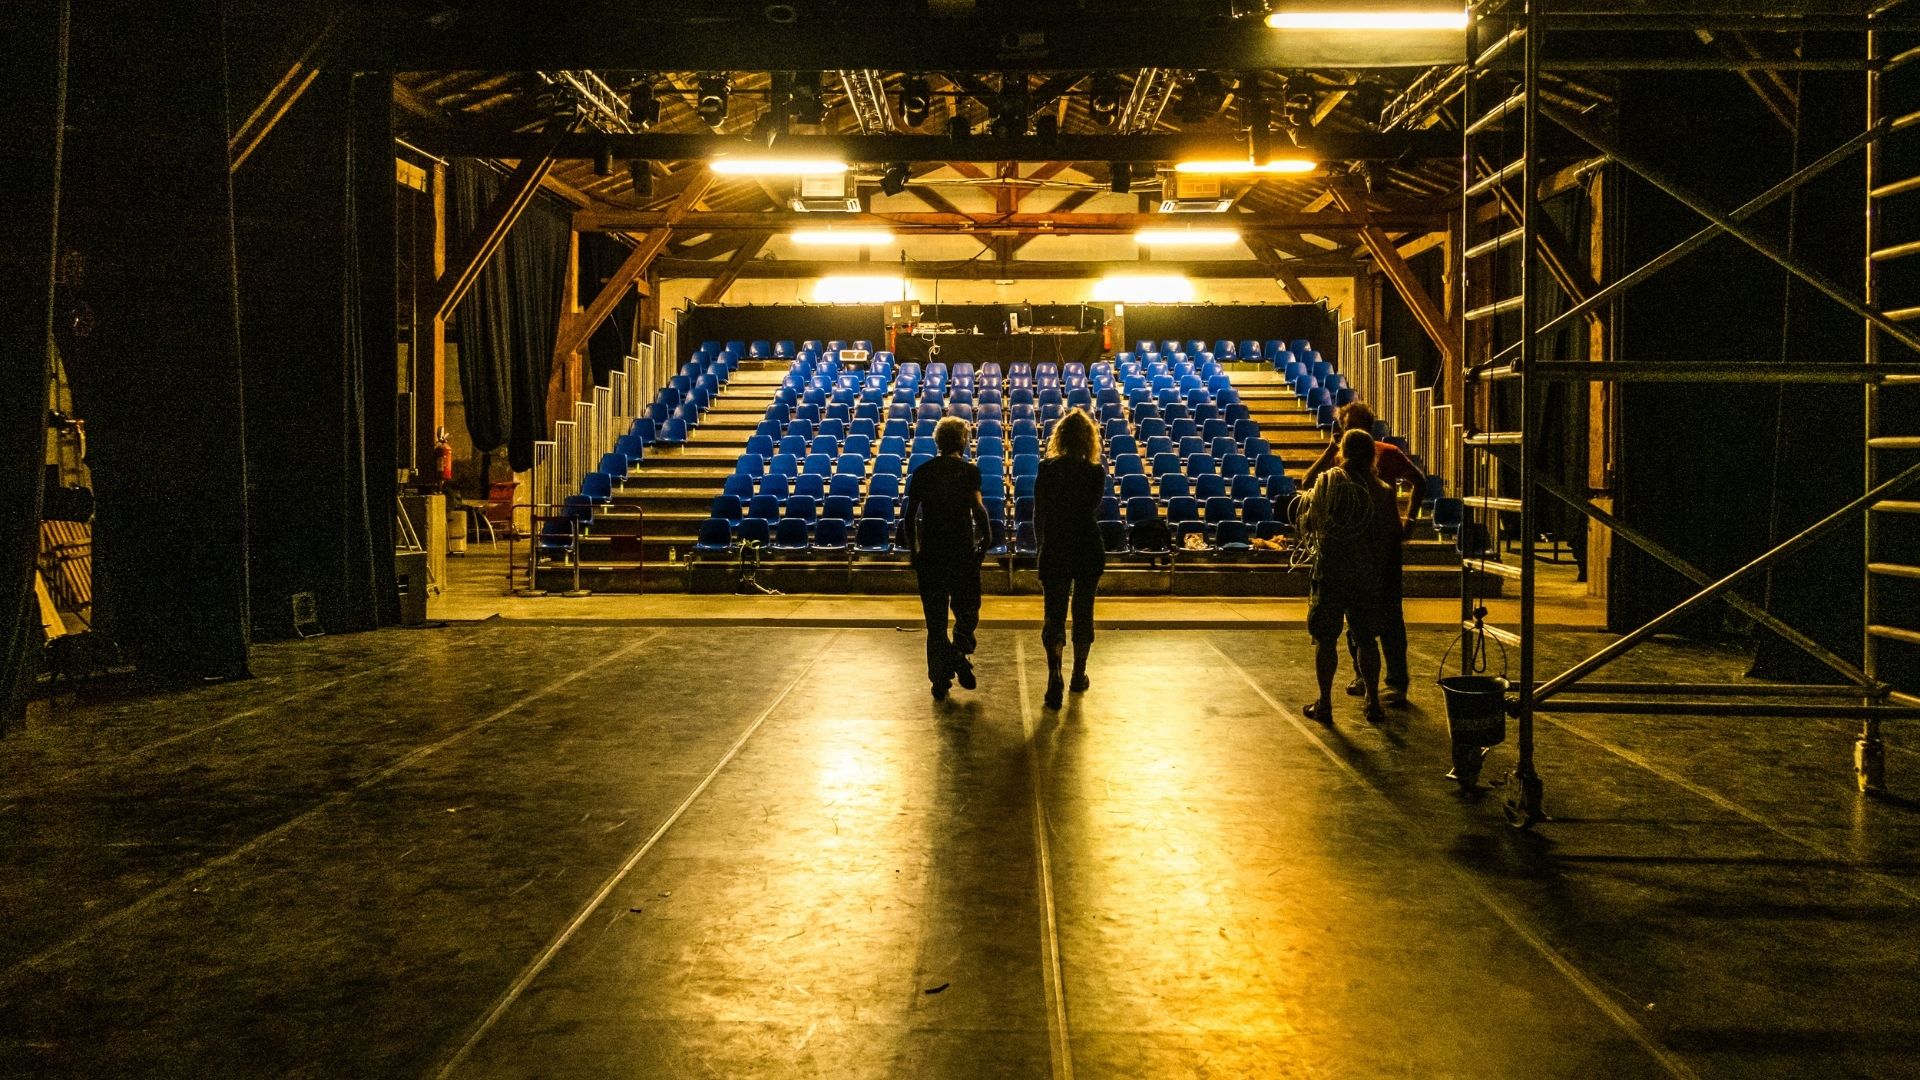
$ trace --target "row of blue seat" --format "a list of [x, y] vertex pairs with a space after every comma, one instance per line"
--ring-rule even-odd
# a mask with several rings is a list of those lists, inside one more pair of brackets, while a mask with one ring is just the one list
[[[696, 555], [727, 556], [750, 542], [772, 551], [841, 556], [860, 554], [892, 557], [903, 553], [893, 521], [867, 516], [854, 522], [833, 516], [810, 522], [798, 518], [744, 519], [736, 525], [718, 517], [704, 521], [693, 547]], [[1170, 557], [1174, 551], [1185, 549], [1184, 539], [1189, 533], [1203, 536], [1212, 550], [1219, 552], [1246, 552], [1252, 549], [1255, 536], [1271, 539], [1284, 534], [1279, 522], [1269, 520], [1255, 524], [1231, 518], [1210, 526], [1202, 521], [1187, 521], [1146, 535], [1127, 521], [1110, 519], [1099, 522], [1104, 547], [1110, 553], [1132, 553]], [[1016, 522], [1010, 539], [1003, 523], [995, 520], [985, 554], [990, 558], [1038, 555], [1038, 543], [1032, 520]]]

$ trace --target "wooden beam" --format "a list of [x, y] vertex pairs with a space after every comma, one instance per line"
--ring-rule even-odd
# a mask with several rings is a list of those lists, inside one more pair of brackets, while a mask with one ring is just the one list
[[311, 85], [320, 73], [338, 21], [338, 15], [330, 18], [288, 70], [229, 138], [230, 173], [236, 173], [272, 130]]
[[[1370, 225], [1358, 230], [1361, 242], [1424, 330], [1439, 349], [1444, 363], [1456, 366], [1464, 364], [1464, 348], [1460, 334], [1417, 280], [1385, 231], [1380, 226]], [[1334, 203], [1349, 214], [1361, 212], [1359, 201], [1348, 191], [1337, 187], [1332, 189]]]
[[1301, 303], [1311, 303], [1315, 299], [1298, 276], [1276, 252], [1262, 235], [1249, 233], [1243, 235], [1243, 242], [1269, 275], [1281, 284], [1291, 300]]
[[[1178, 274], [1197, 279], [1271, 279], [1269, 270], [1253, 259], [1200, 261], [1060, 260], [1010, 260], [1003, 269], [995, 260], [977, 258], [966, 260], [918, 261], [910, 265], [911, 276], [949, 280], [992, 280], [998, 277], [1034, 280], [1097, 278], [1118, 272]], [[877, 273], [890, 264], [851, 260], [754, 259], [739, 270], [738, 279], [799, 279], [831, 274]], [[664, 278], [708, 279], [727, 272], [727, 261], [660, 258], [654, 264]], [[1286, 266], [1293, 274], [1316, 277], [1346, 277], [1363, 269], [1363, 265], [1350, 259], [1290, 260]]]
[[[434, 318], [444, 319], [452, 313], [505, 238], [518, 218], [532, 202], [543, 180], [552, 169], [554, 158], [548, 154], [522, 161], [505, 183], [494, 201], [480, 217], [473, 232], [449, 251], [448, 262], [450, 269], [437, 280], [431, 309]], [[562, 128], [556, 124], [548, 133], [557, 136]]]
[[749, 235], [728, 260], [721, 273], [710, 280], [695, 302], [703, 305], [718, 303], [739, 276], [748, 263], [760, 252], [772, 234], [765, 232]]
[[[1155, 213], [1073, 213], [1043, 212], [1010, 214], [946, 212], [872, 212], [853, 214], [819, 214], [780, 212], [694, 212], [670, 223], [663, 212], [587, 209], [574, 214], [574, 227], [580, 231], [638, 231], [672, 224], [690, 232], [782, 230], [826, 224], [872, 226], [939, 234], [965, 234], [981, 229], [1006, 229], [1021, 232], [1105, 234], [1130, 233], [1142, 227], [1165, 226], [1167, 216]], [[1437, 209], [1433, 211], [1362, 211], [1331, 213], [1231, 213], [1213, 216], [1207, 223], [1271, 233], [1348, 235], [1368, 226], [1395, 232], [1424, 232], [1445, 227], [1447, 212]]]
[[1444, 246], [1447, 242], [1449, 234], [1445, 231], [1435, 231], [1421, 235], [1410, 241], [1396, 242], [1398, 251], [1403, 259], [1411, 259], [1434, 248]]
[[[1073, 212], [1100, 193], [1089, 188], [1072, 192], [1049, 212], [1056, 214], [1067, 214]], [[1038, 236], [1043, 234], [1035, 232], [1014, 238], [1008, 249], [1010, 255], [1016, 253]]]
[[687, 215], [712, 185], [714, 177], [701, 165], [701, 175], [683, 187], [667, 211], [665, 225], [650, 231], [641, 238], [583, 313], [562, 325], [555, 351], [556, 357], [579, 351], [662, 250], [671, 235], [673, 223]]

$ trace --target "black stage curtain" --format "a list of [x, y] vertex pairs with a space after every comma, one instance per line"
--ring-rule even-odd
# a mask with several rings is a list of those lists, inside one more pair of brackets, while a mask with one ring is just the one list
[[247, 394], [248, 517], [254, 629], [259, 638], [291, 634], [291, 596], [301, 591], [315, 594], [322, 627], [330, 633], [364, 630], [399, 621], [392, 558], [396, 484], [396, 338], [393, 269], [395, 188], [388, 77], [328, 72], [312, 85], [235, 177], [242, 335]]
[[[618, 369], [631, 351], [638, 308], [638, 293], [629, 287], [607, 317], [595, 330], [588, 343], [589, 386], [608, 386], [611, 372]], [[583, 307], [591, 304], [606, 283], [632, 250], [604, 233], [585, 233], [580, 236], [580, 255], [578, 301]]]
[[[523, 213], [457, 309], [461, 379], [468, 429], [476, 450], [488, 453], [505, 443], [511, 467], [517, 472], [531, 468], [533, 443], [546, 437], [546, 396], [569, 251], [570, 222], [564, 213], [537, 198]], [[499, 191], [499, 178], [479, 163], [461, 158], [450, 171], [450, 236], [469, 236]]]
[[84, 361], [69, 366], [77, 409], [89, 422], [90, 463], [98, 497], [94, 563], [96, 627], [120, 643], [149, 675], [165, 679], [243, 676], [248, 656], [247, 518], [242, 375], [238, 340], [222, 6], [213, 2], [155, 5], [105, 1], [74, 10], [68, 138], [61, 209], [61, 243], [85, 278], [76, 300], [91, 310], [93, 322]]
[[[902, 336], [896, 339], [894, 349], [898, 361], [924, 363], [934, 359], [948, 364], [998, 362], [1004, 367], [1010, 363], [1077, 363], [1090, 364], [1099, 361], [1103, 353], [1103, 334], [1098, 330], [1088, 333], [966, 333], [925, 336]], [[936, 345], [938, 350], [937, 356], [930, 351]]]
[[67, 55], [64, 28], [68, 4], [62, 0], [25, 0], [8, 13], [10, 44], [0, 55], [0, 124], [9, 134], [9, 152], [0, 155], [0, 201], [10, 209], [0, 217], [0, 505], [9, 508], [0, 519], [0, 734], [20, 724], [34, 671], [41, 629], [32, 581], [41, 506], [48, 359], [52, 341], [53, 288]]
[[878, 349], [885, 337], [884, 308], [878, 304], [793, 305], [691, 306], [678, 317], [678, 339], [682, 356], [671, 358], [675, 369], [704, 341], [713, 340], [718, 342], [792, 339], [797, 344], [809, 339], [854, 341], [863, 339], [874, 341]]

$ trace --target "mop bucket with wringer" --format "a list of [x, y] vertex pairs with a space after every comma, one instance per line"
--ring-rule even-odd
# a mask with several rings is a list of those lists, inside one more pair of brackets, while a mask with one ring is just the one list
[[1444, 672], [1454, 646], [1475, 638], [1474, 664], [1479, 670], [1465, 674], [1437, 677], [1446, 705], [1451, 743], [1452, 770], [1447, 776], [1467, 788], [1477, 783], [1483, 760], [1491, 747], [1504, 741], [1506, 724], [1507, 662], [1505, 646], [1501, 644], [1501, 674], [1497, 676], [1484, 673], [1486, 634], [1476, 626], [1473, 630], [1463, 630], [1441, 658], [1440, 671]]

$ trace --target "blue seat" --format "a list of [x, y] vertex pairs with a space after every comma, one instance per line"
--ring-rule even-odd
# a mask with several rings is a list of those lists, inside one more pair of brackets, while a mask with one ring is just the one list
[[784, 474], [770, 471], [759, 479], [759, 494], [770, 495], [780, 499], [785, 499], [790, 492], [790, 478]]
[[1218, 474], [1206, 473], [1192, 478], [1194, 486], [1194, 495], [1197, 499], [1204, 500], [1227, 496], [1227, 487], [1226, 478]]
[[1167, 501], [1167, 518], [1171, 522], [1199, 521], [1201, 518], [1199, 504], [1196, 499], [1189, 497], [1174, 497]]
[[908, 459], [907, 466], [907, 472], [910, 474], [915, 471], [922, 465], [930, 461], [934, 460], [934, 455], [917, 453]]
[[1171, 474], [1178, 474], [1181, 469], [1181, 460], [1178, 455], [1171, 453], [1163, 453], [1154, 456], [1152, 471], [1156, 476], [1163, 478]]
[[865, 472], [865, 458], [861, 455], [848, 453], [840, 455], [833, 464], [832, 474], [836, 476], [845, 475], [862, 476]]
[[900, 474], [897, 470], [889, 472], [876, 471], [868, 480], [868, 496], [883, 496], [891, 500], [897, 500], [900, 495], [901, 485]]
[[810, 546], [809, 525], [808, 521], [793, 517], [785, 517], [774, 523], [771, 542], [766, 546], [774, 550], [791, 551], [804, 551]]
[[743, 521], [748, 519], [771, 520], [780, 516], [782, 498], [773, 494], [763, 493], [752, 497], [743, 516]]
[[1036, 475], [1039, 463], [1039, 457], [1037, 453], [1026, 453], [1016, 452], [1012, 462], [1012, 473], [1017, 478]]
[[1274, 511], [1271, 501], [1263, 496], [1254, 495], [1247, 498], [1240, 504], [1240, 519], [1250, 525], [1257, 525], [1262, 522], [1274, 520]]
[[683, 445], [687, 439], [688, 426], [684, 419], [672, 418], [667, 420], [659, 429], [655, 442], [660, 445], [672, 446]]
[[757, 455], [763, 458], [771, 457], [775, 451], [776, 444], [774, 440], [765, 435], [757, 434], [748, 439], [745, 449], [746, 453]]
[[1237, 478], [1251, 475], [1250, 463], [1245, 455], [1237, 453], [1230, 453], [1219, 458], [1219, 468], [1222, 476]]
[[803, 495], [818, 500], [825, 497], [825, 477], [812, 473], [805, 473], [793, 479], [792, 486], [792, 495], [799, 496]]
[[1034, 516], [1035, 506], [1034, 498], [1030, 495], [1015, 497], [1013, 517], [1016, 522], [1031, 522]]
[[1097, 515], [1098, 520], [1116, 520], [1120, 518], [1120, 501], [1117, 497], [1110, 495], [1102, 497]]
[[891, 541], [891, 515], [885, 518], [874, 516], [863, 517], [858, 523], [855, 533], [853, 546], [855, 551], [862, 554], [880, 555], [893, 553], [894, 547]]
[[1136, 473], [1120, 477], [1119, 497], [1123, 499], [1130, 499], [1136, 497], [1150, 497], [1152, 492], [1151, 484], [1148, 478], [1143, 474]]
[[1014, 494], [1016, 498], [1031, 498], [1034, 493], [1037, 481], [1037, 475], [1033, 474], [1026, 475], [1015, 475], [1014, 480]]
[[1034, 524], [1031, 520], [1021, 520], [1016, 523], [1016, 527], [1014, 551], [1018, 554], [1025, 555], [1035, 555], [1038, 550]]
[[743, 499], [750, 498], [754, 492], [755, 478], [740, 473], [736, 473], [726, 478], [723, 484], [723, 493]]
[[1214, 545], [1219, 551], [1248, 551], [1253, 547], [1250, 541], [1251, 529], [1246, 522], [1228, 519], [1220, 522], [1215, 528]]
[[1210, 525], [1217, 525], [1221, 522], [1235, 519], [1238, 513], [1231, 497], [1221, 495], [1207, 497], [1204, 501], [1204, 520]]
[[835, 518], [849, 524], [854, 520], [854, 498], [843, 495], [829, 495], [824, 500], [820, 513], [822, 519]]
[[715, 518], [720, 518], [730, 522], [737, 522], [743, 517], [743, 504], [741, 498], [735, 495], [727, 494], [722, 494], [714, 497], [710, 507], [710, 515]]
[[891, 521], [895, 512], [895, 502], [892, 497], [881, 495], [869, 495], [861, 507], [861, 517], [866, 518], [874, 518]]
[[1433, 502], [1432, 522], [1437, 534], [1443, 539], [1453, 539], [1460, 531], [1465, 517], [1464, 502], [1457, 498], [1440, 497]]
[[829, 496], [842, 495], [852, 498], [858, 498], [863, 477], [856, 473], [840, 473], [832, 477], [827, 490]]
[[1250, 475], [1236, 475], [1231, 478], [1228, 493], [1237, 503], [1253, 497], [1261, 496], [1262, 489], [1262, 480], [1258, 477]]
[[652, 441], [655, 433], [655, 421], [647, 417], [638, 417], [631, 423], [628, 434], [639, 440], [644, 444]]
[[1268, 476], [1266, 482], [1266, 495], [1278, 504], [1282, 501], [1293, 497], [1297, 490], [1297, 485], [1293, 478], [1282, 472], [1275, 472]]
[[1185, 475], [1178, 472], [1164, 473], [1159, 478], [1159, 495], [1162, 500], [1168, 500], [1178, 497], [1188, 496], [1192, 494], [1189, 480]]
[[1016, 434], [1012, 441], [1011, 448], [1016, 458], [1026, 455], [1038, 456], [1040, 449], [1039, 438], [1034, 434]]
[[778, 443], [778, 453], [800, 458], [806, 456], [808, 442], [805, 437], [798, 435], [788, 435], [781, 438]]
[[612, 477], [604, 472], [597, 471], [586, 474], [582, 479], [581, 494], [585, 496], [594, 504], [603, 504], [609, 502], [611, 497]]
[[873, 454], [873, 440], [868, 436], [855, 434], [847, 436], [841, 447], [841, 457], [850, 456], [863, 460]]
[[1126, 499], [1126, 520], [1133, 523], [1152, 519], [1160, 516], [1158, 506], [1152, 498], [1147, 496], [1139, 496]]
[[1214, 470], [1213, 454], [1196, 454], [1187, 459], [1187, 475], [1196, 478], [1204, 476], [1219, 476]]
[[1144, 477], [1145, 470], [1138, 454], [1127, 453], [1125, 454], [1116, 454], [1113, 460], [1113, 475], [1122, 477], [1138, 475]]
[[1122, 520], [1103, 519], [1099, 523], [1103, 546], [1107, 552], [1123, 552], [1127, 550], [1128, 530], [1127, 524]]
[[602, 455], [599, 464], [598, 471], [615, 480], [622, 480], [626, 478], [628, 467], [628, 460], [625, 454], [617, 452], [611, 452]]
[[814, 527], [811, 546], [814, 551], [825, 553], [847, 553], [850, 549], [849, 535], [850, 521], [830, 516], [822, 518]]
[[794, 455], [785, 453], [777, 453], [769, 460], [766, 471], [768, 475], [778, 475], [791, 477], [799, 473], [798, 460]]
[[812, 475], [825, 478], [833, 473], [833, 459], [826, 454], [816, 453], [807, 455], [802, 465], [801, 471], [803, 475]]
[[726, 553], [731, 551], [733, 545], [732, 526], [729, 520], [721, 517], [711, 517], [702, 523], [693, 546], [694, 552], [705, 553]]
[[766, 473], [766, 464], [763, 458], [758, 453], [744, 453], [737, 460], [735, 470], [736, 474], [752, 477], [758, 477]]
[[629, 467], [638, 464], [644, 459], [645, 440], [630, 434], [621, 436], [616, 439], [614, 452], [626, 457]]
[[817, 516], [817, 502], [814, 496], [797, 494], [788, 497], [785, 501], [784, 518], [795, 518], [809, 522], [813, 521]]
[[1425, 477], [1422, 499], [1422, 506], [1432, 506], [1445, 495], [1445, 488], [1444, 479], [1437, 475], [1430, 474]]
[[1108, 447], [1111, 453], [1116, 459], [1122, 455], [1139, 455], [1139, 446], [1136, 438], [1128, 433], [1111, 438], [1108, 442]]
[[934, 456], [938, 454], [937, 444], [931, 436], [916, 436], [912, 444], [911, 453], [916, 456], [923, 455]]

